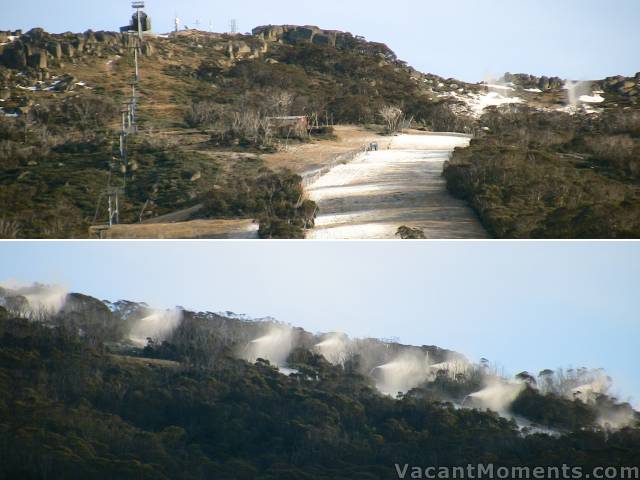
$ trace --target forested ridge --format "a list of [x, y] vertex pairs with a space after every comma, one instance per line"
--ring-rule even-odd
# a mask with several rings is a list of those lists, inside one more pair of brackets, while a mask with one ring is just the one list
[[[21, 302], [13, 299], [0, 309], [0, 478], [355, 479], [396, 478], [394, 465], [449, 466], [483, 463], [502, 465], [571, 465], [589, 467], [600, 465], [635, 465], [640, 457], [640, 430], [636, 427], [638, 418], [624, 428], [601, 427], [596, 420], [600, 406], [627, 413], [630, 407], [604, 395], [593, 405], [552, 394], [543, 395], [529, 382], [511, 407], [512, 414], [549, 430], [524, 429], [505, 415], [477, 408], [460, 408], [459, 400], [478, 388], [476, 375], [450, 377], [444, 373], [396, 398], [380, 394], [373, 379], [359, 368], [364, 359], [356, 356], [337, 366], [308, 348], [295, 347], [288, 356], [289, 376], [262, 358], [252, 363], [237, 357], [237, 341], [244, 335], [251, 338], [264, 324], [185, 311], [181, 323], [165, 341], [150, 339], [145, 347], [133, 345], [127, 338], [132, 322], [149, 313], [145, 305], [126, 302], [111, 304], [73, 293], [57, 315], [15, 315]], [[448, 353], [433, 347], [424, 347], [437, 357]]]

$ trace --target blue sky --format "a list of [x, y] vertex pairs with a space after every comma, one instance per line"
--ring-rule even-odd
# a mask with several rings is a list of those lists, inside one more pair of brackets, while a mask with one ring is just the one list
[[244, 313], [257, 317], [269, 315], [315, 332], [342, 331], [356, 337], [398, 338], [406, 344], [436, 345], [462, 352], [474, 361], [484, 357], [503, 366], [510, 373], [565, 367], [606, 368], [615, 380], [617, 393], [624, 399], [632, 395], [635, 406], [640, 406], [639, 342], [640, 338], [640, 296], [637, 289], [640, 276], [640, 243], [448, 242], [410, 243], [384, 242], [325, 243], [305, 242], [127, 242], [103, 243], [77, 242], [0, 242], [0, 281], [13, 280], [61, 283], [71, 290], [111, 300], [124, 299], [144, 301], [160, 309], [179, 305], [190, 309]]
[[[171, 30], [176, 12], [190, 28], [199, 20], [201, 27], [207, 29], [211, 21], [215, 31], [227, 31], [230, 18], [236, 18], [243, 33], [263, 24], [314, 24], [325, 28], [349, 31], [389, 45], [405, 60], [420, 70], [467, 81], [480, 81], [488, 74], [500, 75], [506, 71], [548, 75], [579, 80], [598, 79], [618, 74], [631, 75], [640, 69], [637, 47], [640, 43], [640, 2], [636, 0], [618, 0], [609, 3], [598, 0], [459, 0], [455, 2], [428, 0], [324, 0], [320, 2], [307, 0], [250, 0], [230, 2], [215, 2], [208, 0], [147, 0], [147, 10], [152, 16], [156, 31], [165, 32]], [[31, 0], [27, 2], [3, 2], [0, 30], [41, 26], [52, 32], [95, 30], [113, 30], [126, 23], [130, 10], [128, 0], [63, 0], [55, 3], [55, 9], [47, 0]]]

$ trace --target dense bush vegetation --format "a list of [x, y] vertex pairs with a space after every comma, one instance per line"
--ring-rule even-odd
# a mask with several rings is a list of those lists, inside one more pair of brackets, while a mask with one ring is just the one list
[[[489, 412], [458, 408], [436, 400], [458, 388], [455, 381], [443, 378], [423, 389], [417, 389], [397, 400], [379, 395], [369, 380], [348, 367], [334, 367], [318, 356], [299, 349], [292, 354], [291, 363], [301, 372], [287, 378], [263, 360], [252, 365], [229, 356], [229, 350], [215, 348], [216, 331], [192, 331], [193, 319], [175, 337], [176, 346], [151, 344], [143, 353], [151, 357], [171, 357], [174, 362], [111, 354], [100, 338], [113, 339], [120, 327], [104, 321], [112, 312], [97, 307], [92, 311], [77, 308], [74, 320], [59, 321], [57, 327], [15, 318], [0, 307], [0, 478], [41, 478], [312, 479], [395, 478], [394, 464], [449, 466], [483, 463], [502, 465], [634, 465], [640, 453], [640, 431], [626, 428], [614, 434], [583, 427], [591, 420], [578, 403], [543, 399], [529, 390], [516, 403], [517, 412], [569, 429], [564, 436], [520, 435], [514, 423]], [[74, 333], [88, 322], [92, 333], [81, 337]], [[87, 305], [88, 298], [74, 299]]]
[[[117, 136], [108, 125], [117, 111], [112, 101], [91, 95], [71, 99], [61, 104], [43, 102], [28, 115], [18, 118], [0, 117], [0, 238], [86, 238], [93, 220], [106, 218], [104, 197], [99, 201], [107, 184], [110, 163], [117, 154]], [[121, 201], [121, 223], [138, 223], [141, 212], [157, 217], [205, 201], [211, 207], [206, 210], [214, 218], [242, 217], [269, 220], [264, 228], [267, 237], [273, 229], [269, 226], [279, 218], [292, 227], [292, 235], [301, 236], [304, 225], [312, 225], [314, 209], [300, 209], [300, 182], [287, 173], [275, 173], [265, 168], [261, 161], [246, 162], [230, 175], [226, 175], [217, 160], [196, 151], [185, 151], [150, 133], [129, 141], [130, 170], [127, 174], [126, 196]], [[114, 184], [121, 184], [124, 178], [119, 170], [114, 170]], [[271, 180], [271, 184], [256, 188], [257, 177]], [[240, 188], [239, 181], [254, 184], [249, 190]], [[244, 180], [236, 176], [237, 170], [243, 170]], [[242, 198], [245, 205], [238, 205], [238, 197]], [[267, 205], [264, 195], [270, 196]]]
[[455, 195], [468, 200], [480, 216], [483, 223], [494, 236], [504, 238], [640, 238], [640, 113], [627, 110], [610, 110], [601, 117], [583, 117], [560, 113], [537, 112], [522, 106], [512, 107], [485, 113], [481, 121], [489, 130], [486, 135], [473, 141], [470, 148], [457, 150], [445, 171], [449, 190]]
[[260, 160], [248, 160], [237, 164], [226, 185], [214, 189], [204, 195], [204, 208], [200, 213], [206, 217], [223, 218], [252, 217], [258, 219], [260, 224], [259, 234], [261, 238], [304, 238], [304, 230], [313, 227], [317, 208], [315, 203], [309, 200], [305, 200], [301, 177], [287, 171], [277, 173], [265, 168]]
[[[379, 113], [385, 106], [392, 105], [403, 110], [407, 118], [437, 129], [450, 129], [452, 123], [465, 124], [462, 120], [456, 118], [445, 104], [435, 100], [425, 93], [419, 81], [415, 80], [405, 66], [396, 61], [380, 61], [379, 57], [364, 55], [357, 50], [340, 49], [312, 44], [284, 45], [272, 44], [265, 58], [241, 60], [228, 70], [208, 61], [204, 61], [196, 73], [200, 80], [215, 83], [217, 89], [201, 101], [231, 106], [231, 111], [258, 111], [270, 115], [315, 115], [324, 123], [350, 123], [357, 124], [382, 123]], [[187, 122], [197, 124], [199, 106], [187, 114]], [[284, 105], [275, 101], [284, 94], [290, 99]]]

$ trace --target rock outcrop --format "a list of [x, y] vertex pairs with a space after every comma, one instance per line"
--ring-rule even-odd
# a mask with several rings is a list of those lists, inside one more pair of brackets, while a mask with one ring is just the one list
[[[40, 28], [35, 28], [23, 34], [19, 31], [15, 32], [0, 32], [0, 65], [12, 69], [23, 69], [29, 67], [38, 70], [43, 70], [66, 61], [74, 61], [86, 55], [96, 56], [111, 55], [115, 54], [122, 55], [138, 41], [137, 37], [115, 32], [94, 32], [90, 30], [82, 34], [67, 33], [61, 34], [50, 34]], [[154, 51], [152, 44], [146, 41], [143, 47], [143, 54], [152, 55]]]
[[539, 77], [533, 75], [523, 74], [517, 74], [505, 73], [503, 79], [507, 82], [513, 83], [515, 85], [524, 88], [537, 88], [543, 91], [556, 90], [562, 89], [564, 85], [564, 81], [558, 77], [549, 77], [545, 76]]
[[637, 72], [634, 77], [628, 77], [620, 76], [608, 77], [598, 83], [601, 89], [607, 93], [616, 94], [636, 102], [640, 100], [640, 72]]
[[331, 30], [323, 30], [316, 26], [269, 25], [267, 26], [261, 26], [253, 29], [252, 34], [268, 42], [276, 42], [286, 44], [304, 44], [325, 45], [340, 49], [351, 49], [356, 50], [360, 53], [367, 54], [373, 56], [379, 56], [392, 61], [397, 60], [394, 52], [382, 43], [368, 42], [362, 37], [354, 36], [350, 33]]

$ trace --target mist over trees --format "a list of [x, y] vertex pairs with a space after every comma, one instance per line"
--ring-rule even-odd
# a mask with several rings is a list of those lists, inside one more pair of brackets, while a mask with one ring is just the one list
[[[606, 394], [608, 380], [600, 371], [578, 370], [518, 374], [519, 392], [507, 416], [467, 404], [472, 393], [484, 390], [490, 377], [499, 382], [498, 370], [486, 359], [474, 366], [458, 354], [433, 347], [411, 347], [374, 339], [350, 339], [340, 334], [317, 335], [271, 320], [250, 321], [226, 315], [180, 310], [180, 321], [157, 336], [148, 338], [145, 346], [138, 346], [130, 337], [159, 312], [145, 304], [124, 301], [104, 302], [79, 294], [69, 294], [61, 308], [38, 318], [22, 318], [17, 310], [6, 306], [25, 302], [5, 289], [0, 317], [0, 478], [219, 478], [223, 479], [390, 478], [396, 463], [451, 466], [487, 462], [503, 465], [634, 465], [640, 451], [640, 433], [637, 413]], [[412, 361], [414, 372], [424, 372], [424, 381], [397, 396], [381, 394], [375, 368], [383, 363], [393, 368]], [[271, 342], [271, 346], [286, 345], [286, 374], [256, 354], [271, 355], [269, 348], [247, 349], [253, 342]], [[593, 398], [582, 397], [586, 385], [592, 386]], [[625, 417], [626, 424], [613, 425]]]

